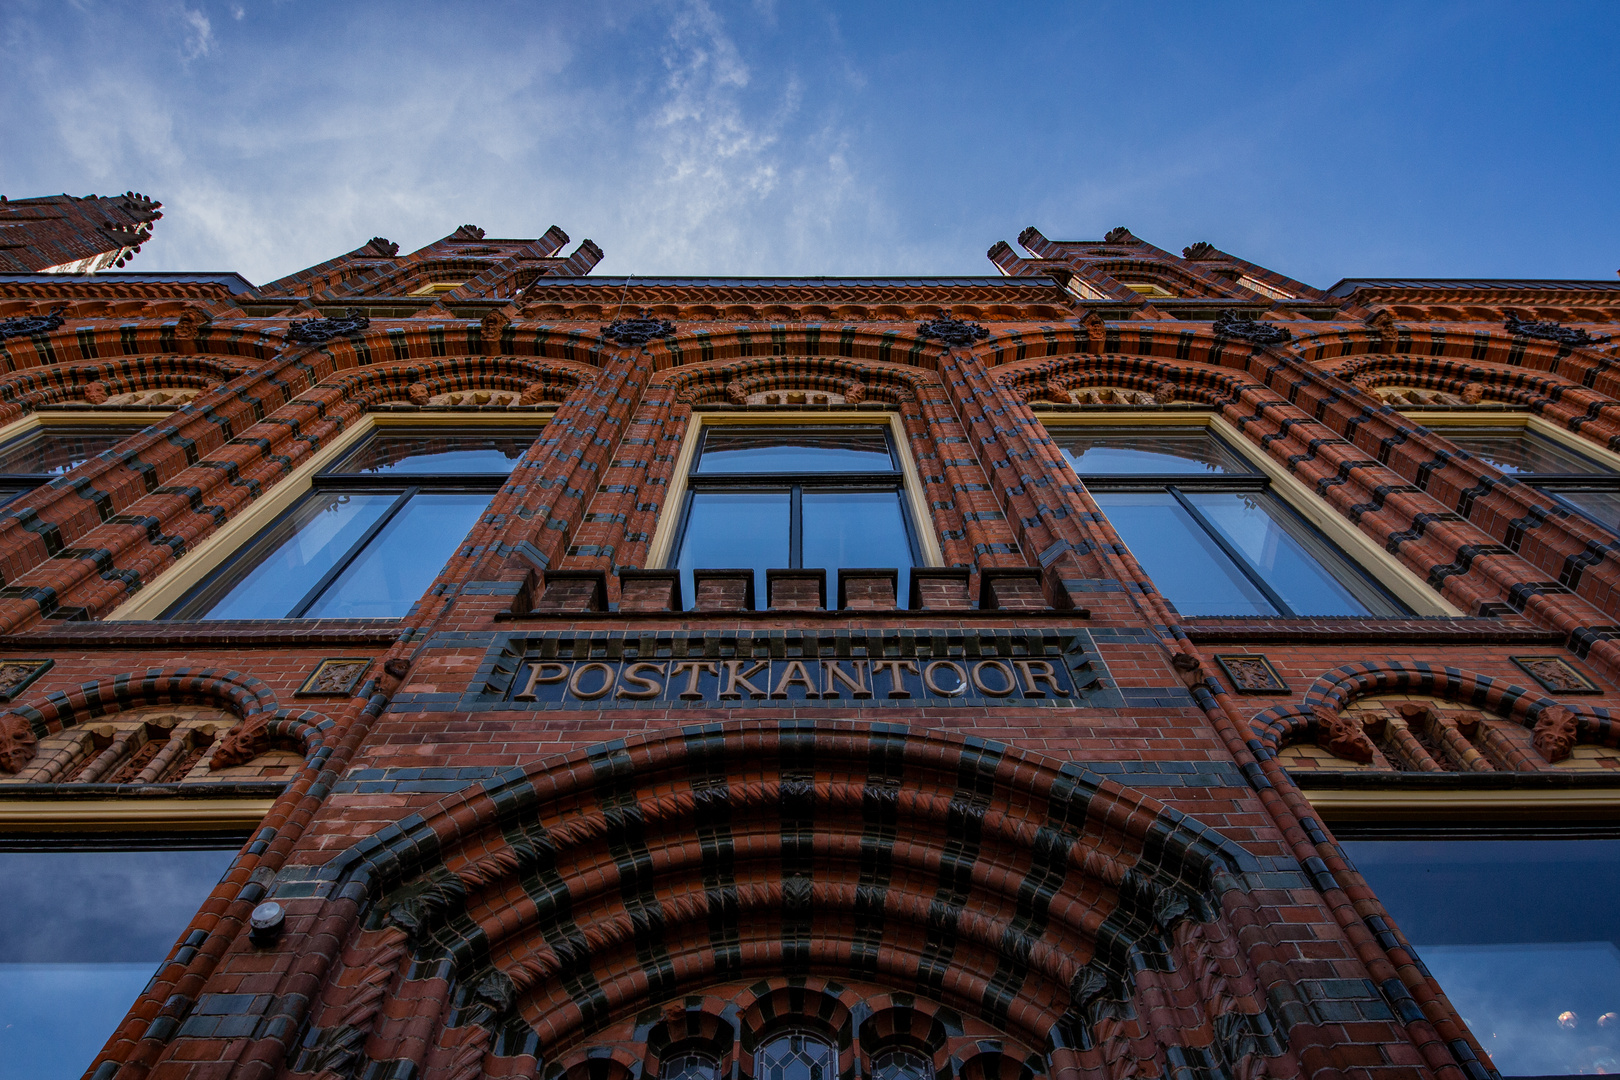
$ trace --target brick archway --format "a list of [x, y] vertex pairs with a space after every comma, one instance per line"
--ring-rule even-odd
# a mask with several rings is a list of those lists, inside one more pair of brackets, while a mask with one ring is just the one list
[[[298, 1070], [367, 1059], [516, 1076], [572, 1056], [611, 1026], [727, 982], [836, 977], [926, 996], [1046, 1054], [1051, 1068], [1094, 1067], [1123, 1055], [1164, 1060], [1162, 1009], [1173, 1009], [1184, 1047], [1245, 1075], [1291, 1076], [1298, 1071], [1236, 946], [1231, 910], [1245, 908], [1253, 859], [1229, 840], [1149, 798], [1071, 765], [988, 742], [947, 738], [895, 726], [798, 722], [737, 722], [651, 734], [536, 763], [447, 798], [357, 844], [322, 868], [324, 903], [288, 901], [296, 920], [346, 940], [342, 971], [328, 972]], [[382, 1003], [397, 996], [440, 1001], [425, 1011], [445, 1019], [432, 1033], [391, 1019]]]

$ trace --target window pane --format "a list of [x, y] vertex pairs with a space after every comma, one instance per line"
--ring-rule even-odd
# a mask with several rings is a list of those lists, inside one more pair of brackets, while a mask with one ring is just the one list
[[712, 1055], [698, 1050], [678, 1051], [662, 1060], [659, 1074], [660, 1080], [720, 1080], [720, 1068], [718, 1059]]
[[1206, 428], [1142, 426], [1087, 429], [1054, 429], [1055, 441], [1077, 473], [1083, 475], [1123, 475], [1168, 474], [1185, 475], [1252, 474], [1255, 470]]
[[909, 569], [914, 559], [907, 536], [899, 492], [805, 492], [802, 496], [803, 526], [803, 566], [826, 568], [830, 603], [835, 601], [836, 573], [839, 568], [896, 567], [901, 570], [897, 597], [909, 596]]
[[488, 493], [416, 494], [305, 612], [307, 618], [396, 618], [404, 616], [423, 594], [492, 499]]
[[759, 1049], [755, 1068], [756, 1080], [837, 1080], [836, 1058], [830, 1043], [817, 1036], [799, 1032], [792, 1032], [774, 1037]]
[[[1288, 511], [1270, 496], [1247, 493], [1185, 493], [1189, 500], [1254, 567], [1261, 577], [1298, 615], [1364, 615], [1372, 613], [1369, 606], [1336, 577], [1334, 571], [1347, 576], [1353, 572], [1325, 543], [1314, 537], [1310, 548], [1283, 526]], [[1327, 564], [1337, 564], [1332, 571]]]
[[114, 1030], [235, 856], [233, 850], [0, 852], [0, 980], [0, 1067], [6, 1075], [42, 1080], [79, 1077]]
[[1452, 427], [1436, 428], [1438, 434], [1469, 453], [1484, 460], [1504, 473], [1565, 473], [1608, 474], [1613, 472], [1595, 461], [1538, 434], [1520, 428]]
[[1146, 493], [1099, 493], [1093, 497], [1162, 595], [1183, 615], [1258, 615], [1277, 614], [1276, 610], [1168, 492]]
[[497, 433], [457, 432], [381, 432], [372, 436], [334, 468], [333, 472], [379, 475], [418, 475], [439, 473], [504, 475], [510, 473], [522, 455], [539, 435], [538, 429]]
[[198, 612], [183, 611], [180, 616], [219, 619], [286, 618], [292, 609], [385, 512], [398, 499], [396, 494], [350, 494], [316, 491], [273, 528], [263, 544], [254, 548], [265, 553], [262, 557], [251, 556], [230, 575], [236, 581], [218, 601]]
[[884, 1049], [872, 1058], [872, 1080], [934, 1080], [934, 1070], [931, 1061], [918, 1051], [903, 1047]]
[[1543, 494], [1551, 495], [1573, 506], [1610, 530], [1620, 532], [1620, 492], [1560, 488], [1550, 490], [1543, 490]]
[[1613, 900], [1620, 892], [1620, 840], [1355, 841], [1343, 845], [1502, 1072], [1508, 1076], [1620, 1072], [1620, 909]]
[[690, 570], [697, 568], [755, 568], [755, 600], [762, 601], [765, 595], [764, 569], [789, 567], [791, 497], [784, 492], [696, 492], [691, 495], [690, 512], [676, 565], [682, 572], [683, 595], [690, 605], [695, 597]]
[[847, 428], [745, 428], [711, 427], [705, 433], [702, 453], [695, 472], [702, 474], [730, 473], [769, 474], [800, 472], [886, 472], [898, 469], [889, 452], [885, 428], [873, 425]]
[[104, 451], [113, 448], [145, 427], [144, 423], [119, 425], [110, 424], [56, 425], [35, 431], [0, 448], [0, 473], [62, 474], [80, 465]]

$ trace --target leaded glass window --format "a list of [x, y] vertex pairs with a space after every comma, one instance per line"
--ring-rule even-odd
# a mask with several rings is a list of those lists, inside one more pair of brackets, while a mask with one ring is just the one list
[[661, 1064], [659, 1075], [661, 1080], [720, 1080], [720, 1060], [712, 1054], [698, 1049], [682, 1049], [665, 1056]]
[[818, 1035], [803, 1031], [788, 1031], [771, 1037], [758, 1050], [756, 1056], [756, 1080], [836, 1080], [838, 1074], [836, 1053], [830, 1042]]
[[931, 1061], [919, 1051], [908, 1047], [898, 1046], [882, 1049], [872, 1057], [872, 1080], [934, 1080], [934, 1069]]

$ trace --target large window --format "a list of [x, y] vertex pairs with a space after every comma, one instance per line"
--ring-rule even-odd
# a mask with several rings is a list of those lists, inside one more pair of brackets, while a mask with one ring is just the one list
[[754, 569], [756, 598], [766, 598], [764, 571], [775, 568], [826, 568], [830, 585], [841, 568], [896, 568], [900, 570], [899, 596], [907, 595], [910, 567], [921, 561], [921, 548], [905, 504], [905, 478], [887, 424], [836, 426], [706, 426], [700, 434], [672, 561], [683, 573], [683, 595], [693, 598], [692, 569]]
[[1087, 427], [1053, 430], [1057, 445], [1161, 594], [1183, 615], [1382, 616], [1405, 613], [1405, 608], [1271, 491], [1269, 478], [1204, 426]]
[[168, 611], [165, 617], [221, 619], [402, 617], [420, 598], [536, 436], [536, 430], [471, 431], [382, 428], [315, 478], [313, 490]]
[[0, 505], [81, 465], [103, 452], [112, 449], [153, 422], [155, 417], [150, 414], [136, 417], [114, 416], [92, 420], [64, 422], [42, 422], [0, 444]]
[[1486, 840], [1368, 840], [1344, 842], [1346, 850], [1502, 1073], [1511, 1076], [1620, 1073], [1620, 886], [1620, 839], [1536, 839]]
[[0, 1075], [50, 1080], [80, 1077], [118, 1025], [234, 857], [236, 850], [125, 850], [0, 850], [0, 1009]]
[[1525, 427], [1484, 425], [1446, 426], [1435, 429], [1447, 440], [1504, 473], [1528, 483], [1557, 502], [1609, 530], [1620, 532], [1620, 473], [1591, 457]]

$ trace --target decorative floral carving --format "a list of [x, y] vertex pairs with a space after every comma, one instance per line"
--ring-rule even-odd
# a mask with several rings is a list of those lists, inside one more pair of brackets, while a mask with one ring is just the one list
[[547, 401], [553, 401], [558, 400], [558, 396], [543, 383], [533, 383], [526, 387], [519, 396], [517, 404], [522, 405], [532, 405]]
[[1219, 257], [1221, 253], [1215, 246], [1207, 242], [1201, 241], [1183, 249], [1183, 256], [1190, 261], [1203, 261]]
[[320, 695], [348, 695], [372, 662], [370, 658], [352, 658], [330, 658], [322, 660], [296, 693], [301, 696]]
[[1532, 745], [1548, 763], [1556, 763], [1568, 757], [1577, 739], [1577, 724], [1575, 715], [1568, 709], [1556, 704], [1542, 709], [1532, 732]]
[[357, 308], [350, 307], [343, 318], [320, 318], [291, 322], [286, 333], [286, 339], [289, 343], [301, 345], [318, 345], [336, 337], [356, 334], [369, 326], [370, 320]]
[[451, 239], [464, 240], [482, 240], [485, 236], [485, 230], [475, 225], [469, 224], [463, 224], [451, 235]]
[[9, 318], [0, 321], [0, 340], [54, 331], [63, 325], [65, 320], [61, 313], [64, 309], [59, 307], [44, 315], [40, 316], [25, 316]]
[[1592, 694], [1601, 692], [1600, 688], [1559, 656], [1511, 656], [1511, 660], [1540, 684], [1547, 692], [1555, 694]]
[[1127, 227], [1120, 226], [1112, 229], [1105, 234], [1104, 242], [1109, 244], [1130, 243], [1138, 240]]
[[1289, 688], [1265, 656], [1246, 654], [1216, 654], [1214, 658], [1220, 665], [1237, 691], [1244, 694], [1279, 694], [1288, 692]]
[[1338, 757], [1366, 764], [1373, 760], [1375, 748], [1358, 721], [1321, 706], [1312, 706], [1311, 711], [1316, 720], [1318, 745]]
[[981, 325], [973, 322], [958, 320], [947, 315], [935, 319], [919, 322], [917, 330], [918, 336], [925, 339], [932, 338], [951, 348], [966, 347], [989, 337], [989, 331]]
[[642, 317], [625, 320], [615, 320], [603, 327], [602, 335], [621, 346], [629, 347], [645, 345], [656, 339], [672, 337], [677, 332], [674, 324], [667, 320]]
[[1566, 327], [1554, 321], [1535, 321], [1522, 319], [1511, 313], [1506, 316], [1504, 327], [1511, 335], [1547, 340], [1570, 346], [1583, 346], [1601, 344], [1611, 341], [1611, 335], [1596, 337], [1579, 328]]
[[37, 739], [30, 725], [21, 717], [14, 714], [0, 715], [0, 773], [17, 774], [33, 760], [36, 752]]
[[54, 666], [54, 660], [20, 659], [0, 659], [0, 701], [9, 701], [41, 675]]
[[1274, 345], [1292, 340], [1292, 332], [1285, 327], [1276, 324], [1259, 321], [1248, 315], [1241, 315], [1230, 308], [1219, 312], [1214, 322], [1213, 331], [1217, 338], [1234, 338], [1260, 345]]
[[368, 250], [374, 255], [391, 258], [397, 256], [399, 249], [398, 244], [380, 236], [376, 236], [370, 239], [363, 250]]

